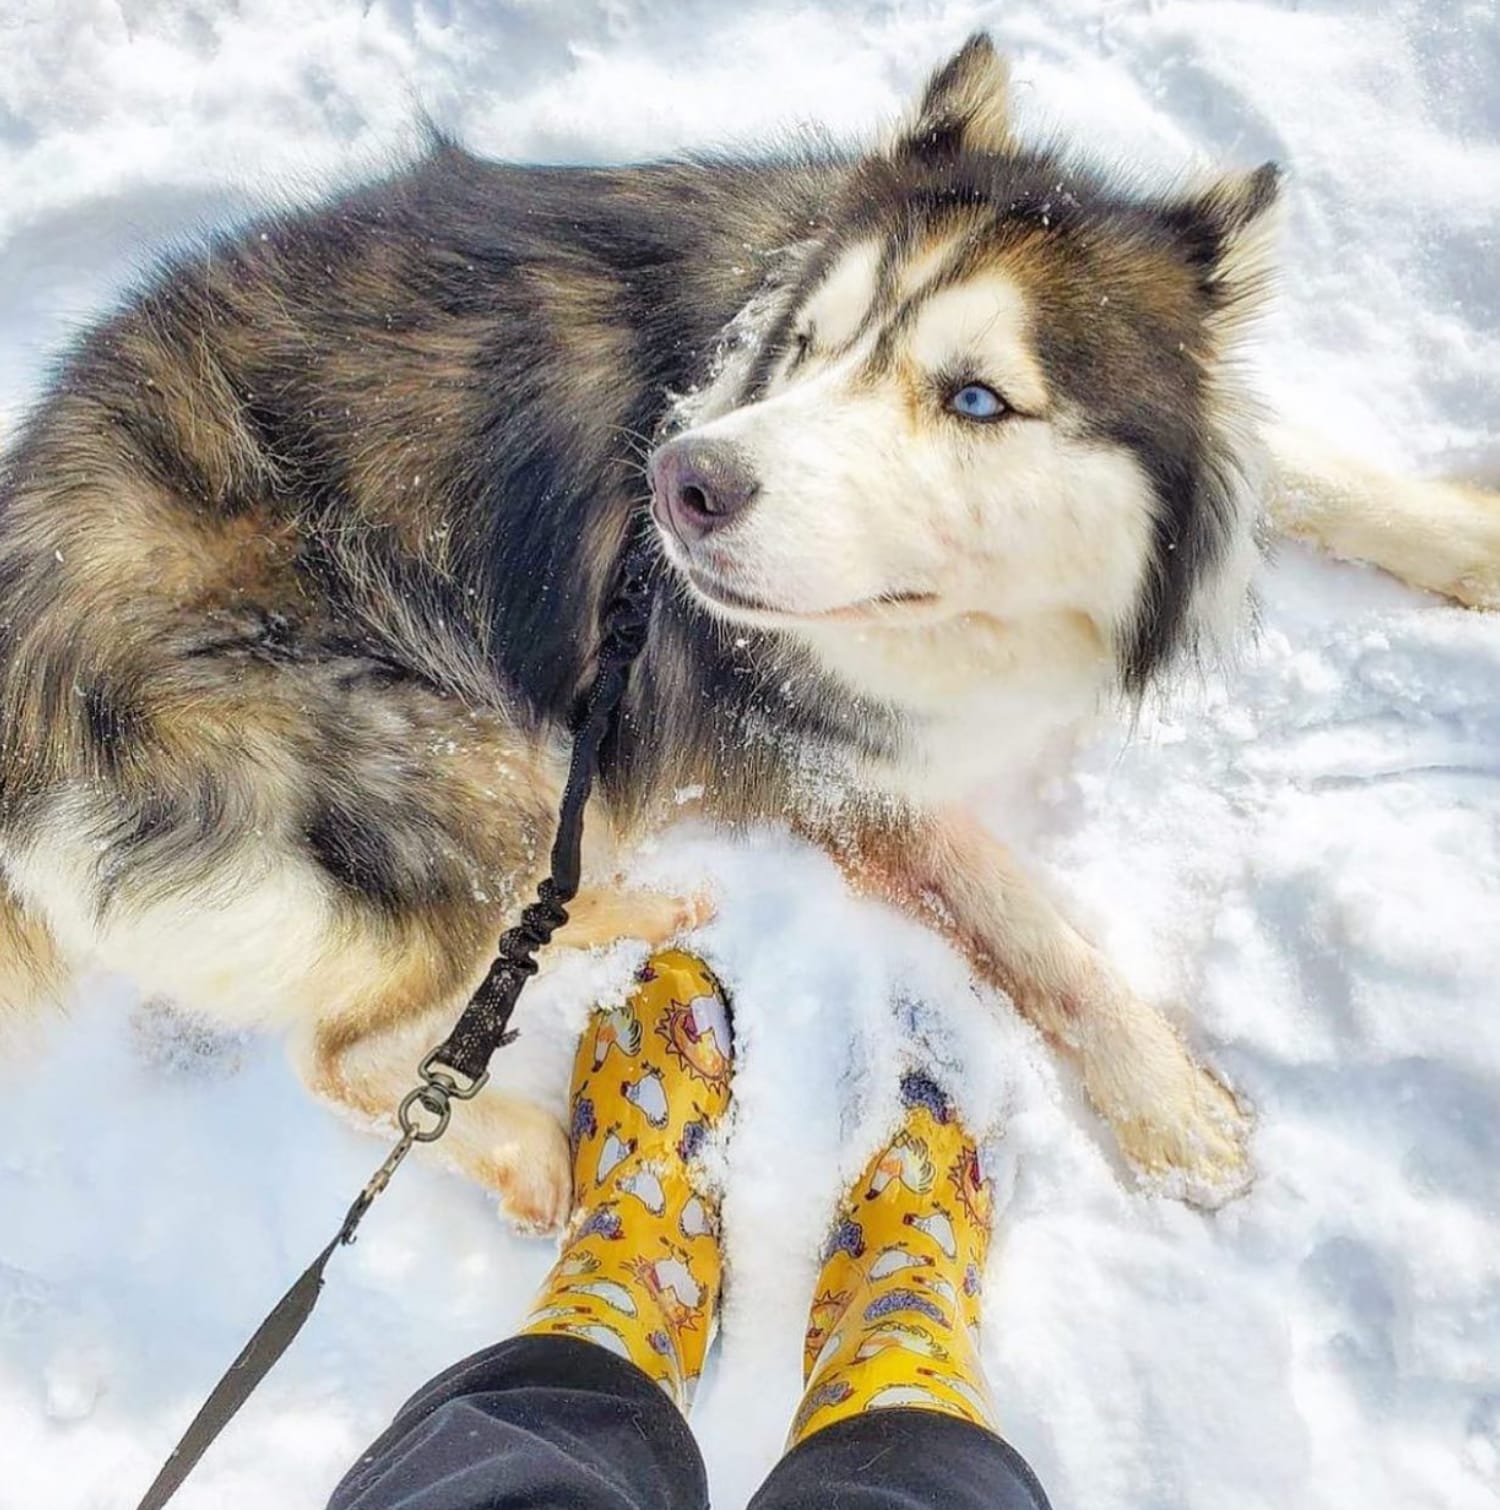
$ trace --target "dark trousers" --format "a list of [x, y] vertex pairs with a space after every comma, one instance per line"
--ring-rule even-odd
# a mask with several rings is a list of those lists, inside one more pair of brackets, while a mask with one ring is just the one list
[[[588, 1342], [563, 1337], [519, 1337], [473, 1355], [432, 1381], [405, 1405], [390, 1428], [369, 1448], [335, 1491], [328, 1510], [703, 1510], [709, 1503], [704, 1463], [685, 1421], [663, 1392], [631, 1364]], [[1048, 1500], [1024, 1460], [998, 1437], [965, 1421], [919, 1410], [887, 1410], [848, 1419], [812, 1435], [780, 1461], [751, 1503], [751, 1510], [1045, 1510]]]

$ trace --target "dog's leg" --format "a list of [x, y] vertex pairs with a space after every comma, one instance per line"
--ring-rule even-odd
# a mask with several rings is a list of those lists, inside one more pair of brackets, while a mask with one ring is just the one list
[[686, 897], [622, 885], [615, 887], [585, 887], [568, 906], [569, 921], [553, 940], [556, 947], [583, 949], [603, 947], [628, 938], [656, 947], [711, 920], [714, 910], [711, 898], [704, 893]]
[[1435, 591], [1473, 608], [1500, 610], [1500, 494], [1458, 483], [1396, 477], [1335, 453], [1302, 432], [1278, 426], [1270, 436], [1273, 469], [1266, 499], [1270, 520], [1279, 531], [1323, 547], [1337, 556], [1372, 563], [1413, 585]]
[[1246, 1145], [1250, 1123], [1236, 1100], [1215, 1075], [1196, 1062], [1174, 1028], [1115, 977], [1094, 949], [1065, 921], [1001, 845], [981, 832], [970, 815], [940, 812], [898, 827], [872, 826], [828, 844], [855, 888], [894, 903], [953, 940], [980, 977], [1006, 991], [1025, 1016], [1079, 1064], [1089, 1099], [1110, 1124], [1126, 1157], [1141, 1173], [1195, 1204], [1215, 1206], [1243, 1191], [1251, 1177]]
[[[295, 844], [266, 845], [192, 887], [180, 885], [101, 914], [96, 899], [95, 842], [57, 820], [23, 866], [38, 907], [78, 948], [168, 998], [225, 1024], [284, 1023], [291, 1031], [294, 1061], [310, 1089], [364, 1121], [389, 1125], [421, 1059], [446, 1033], [492, 956], [499, 933], [535, 885], [523, 882], [523, 832], [514, 812], [495, 813], [510, 822], [488, 833], [481, 820], [497, 805], [482, 793], [466, 825], [458, 808], [465, 786], [457, 771], [450, 784], [427, 790], [428, 811], [416, 804], [390, 809], [386, 832], [394, 841], [455, 805], [449, 831], [489, 845], [491, 867], [515, 874], [504, 899], [480, 898], [452, 886], [444, 900], [377, 909], [335, 892], [308, 854]], [[565, 1214], [570, 1196], [566, 1138], [555, 1113], [524, 1097], [487, 1090], [461, 1110], [437, 1151], [497, 1193], [505, 1209], [524, 1227], [547, 1230]], [[581, 893], [555, 947], [593, 949], [629, 936], [654, 947], [704, 919], [704, 902], [640, 889], [588, 887]], [[0, 935], [9, 976], [32, 997], [59, 983], [48, 931], [17, 905], [0, 906]], [[541, 803], [554, 801], [551, 783], [541, 773], [531, 795]]]
[[[451, 1126], [436, 1150], [446, 1160], [500, 1196], [505, 1211], [521, 1230], [543, 1232], [555, 1229], [568, 1213], [572, 1191], [568, 1138], [558, 1117], [540, 1104], [520, 1096], [486, 1087], [470, 1102], [455, 1105]], [[362, 1035], [351, 1020], [322, 1023], [308, 1038], [294, 1040], [292, 1057], [307, 1084], [316, 1094], [353, 1112], [360, 1121], [393, 1128], [393, 1115], [402, 1098], [416, 1085], [416, 1067], [428, 1051], [445, 1036], [463, 1003], [455, 1002], [449, 1010], [401, 1021]]]
[[[311, 1033], [294, 1039], [294, 1061], [313, 1092], [354, 1112], [359, 1119], [390, 1125], [396, 1106], [415, 1083], [416, 1065], [448, 1033], [462, 1006], [462, 996], [438, 1012], [421, 1006], [431, 1000], [432, 983], [419, 963], [427, 950], [418, 946], [377, 985], [373, 980], [359, 999], [382, 1002], [378, 1015], [352, 1007], [339, 1016], [320, 1019]], [[565, 1218], [571, 1202], [571, 1162], [566, 1134], [554, 1113], [526, 1097], [487, 1088], [472, 1102], [458, 1105], [439, 1151], [467, 1174], [498, 1193], [510, 1217], [524, 1230], [550, 1231]], [[554, 940], [553, 948], [601, 948], [627, 938], [655, 947], [707, 919], [707, 903], [651, 890], [583, 888], [570, 908], [570, 921]]]

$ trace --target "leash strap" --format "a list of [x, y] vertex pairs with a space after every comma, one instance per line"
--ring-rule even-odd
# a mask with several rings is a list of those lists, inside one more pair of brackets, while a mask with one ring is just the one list
[[402, 1107], [402, 1137], [350, 1207], [336, 1235], [307, 1268], [267, 1316], [206, 1399], [143, 1498], [137, 1510], [162, 1510], [207, 1450], [296, 1337], [311, 1314], [323, 1286], [325, 1267], [338, 1246], [352, 1242], [358, 1225], [415, 1142], [433, 1141], [444, 1130], [435, 1123], [423, 1125]]
[[311, 1313], [323, 1284], [323, 1270], [341, 1240], [337, 1236], [320, 1254], [273, 1309], [209, 1395], [140, 1503], [139, 1510], [162, 1510], [207, 1449], [286, 1350]]
[[335, 1250], [354, 1241], [357, 1227], [414, 1144], [436, 1142], [447, 1130], [454, 1100], [471, 1100], [486, 1083], [492, 1055], [516, 1036], [508, 1027], [519, 995], [538, 968], [534, 956], [568, 920], [567, 906], [579, 889], [584, 811], [633, 665], [644, 647], [649, 626], [655, 556], [646, 529], [640, 529], [624, 556], [614, 597], [605, 612], [596, 672], [578, 719], [548, 875], [539, 885], [537, 899], [522, 911], [519, 923], [501, 935], [495, 959], [446, 1039], [421, 1062], [418, 1085], [405, 1096], [396, 1112], [402, 1136], [350, 1207], [337, 1233], [274, 1307], [204, 1402], [137, 1509], [161, 1510], [296, 1337], [312, 1313], [324, 1283], [324, 1271]]
[[606, 613], [597, 669], [577, 729], [551, 857], [550, 875], [538, 886], [538, 899], [523, 910], [519, 924], [502, 935], [494, 961], [447, 1038], [424, 1063], [421, 1073], [427, 1079], [435, 1062], [461, 1074], [471, 1084], [482, 1081], [493, 1054], [511, 1038], [508, 1025], [521, 990], [538, 969], [534, 955], [567, 920], [566, 904], [574, 898], [579, 886], [584, 812], [597, 772], [601, 749], [611, 730], [633, 664], [644, 647], [649, 625], [655, 552], [648, 539], [639, 537], [625, 555], [615, 596]]

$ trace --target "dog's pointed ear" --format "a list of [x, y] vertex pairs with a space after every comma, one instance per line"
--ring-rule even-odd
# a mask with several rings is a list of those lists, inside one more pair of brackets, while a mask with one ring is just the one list
[[1229, 328], [1258, 314], [1272, 285], [1281, 221], [1280, 200], [1281, 171], [1270, 161], [1251, 171], [1218, 177], [1167, 206], [1166, 219], [1181, 242], [1221, 323]]
[[935, 158], [955, 155], [962, 150], [999, 154], [1014, 145], [1009, 123], [1009, 69], [986, 33], [973, 34], [961, 49], [931, 77], [917, 106], [898, 129], [894, 142], [895, 154]]

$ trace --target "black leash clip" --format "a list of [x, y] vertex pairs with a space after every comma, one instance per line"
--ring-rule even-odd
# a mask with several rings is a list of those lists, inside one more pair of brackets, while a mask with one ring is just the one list
[[[386, 1188], [414, 1143], [435, 1143], [447, 1130], [452, 1116], [452, 1102], [472, 1100], [490, 1079], [488, 1070], [475, 1077], [462, 1076], [445, 1066], [438, 1068], [440, 1050], [434, 1049], [420, 1064], [418, 1074], [421, 1082], [402, 1099], [396, 1115], [401, 1137], [361, 1191], [347, 1213], [336, 1239], [335, 1246], [351, 1244], [355, 1239], [358, 1226], [376, 1199]], [[424, 1124], [419, 1118], [419, 1107], [431, 1120]]]
[[[476, 1077], [464, 1076], [439, 1061], [440, 1049], [435, 1049], [422, 1060], [418, 1070], [420, 1084], [407, 1093], [399, 1105], [397, 1119], [405, 1139], [420, 1143], [436, 1142], [447, 1131], [452, 1112], [451, 1102], [472, 1100], [489, 1080], [487, 1069]], [[418, 1106], [434, 1119], [424, 1127], [417, 1120]]]

